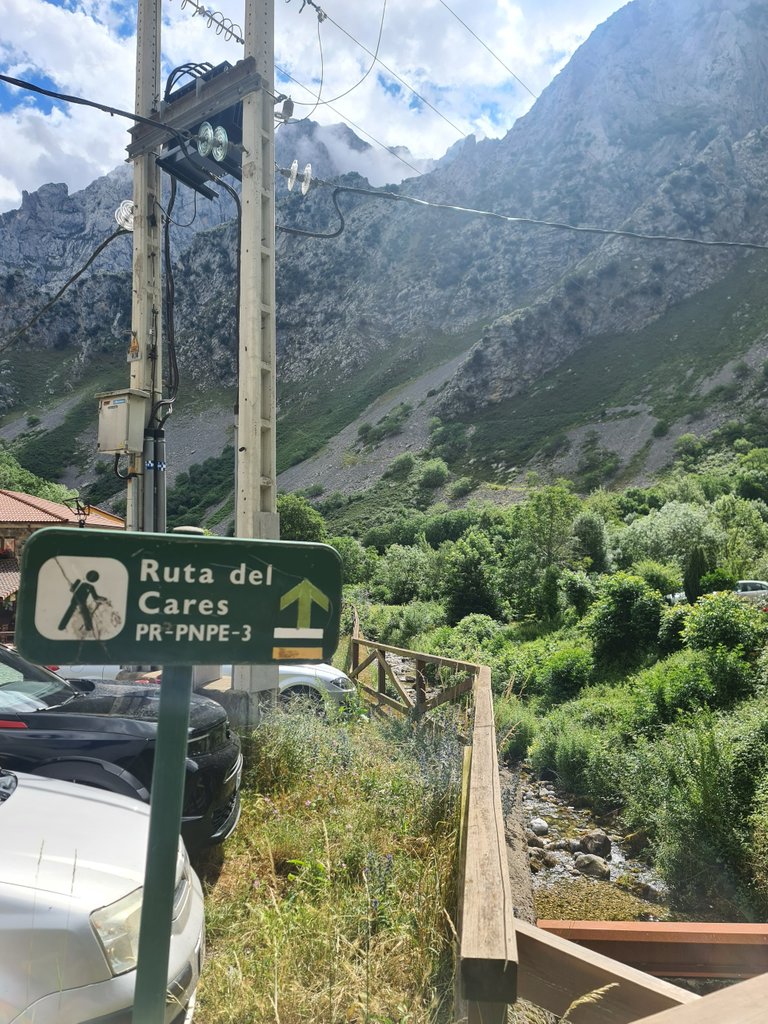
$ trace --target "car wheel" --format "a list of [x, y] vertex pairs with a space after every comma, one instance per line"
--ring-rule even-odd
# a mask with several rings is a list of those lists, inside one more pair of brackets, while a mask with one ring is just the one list
[[280, 703], [283, 708], [304, 707], [316, 713], [322, 712], [323, 708], [323, 700], [321, 694], [317, 691], [309, 687], [303, 686], [297, 686], [283, 691], [280, 695]]

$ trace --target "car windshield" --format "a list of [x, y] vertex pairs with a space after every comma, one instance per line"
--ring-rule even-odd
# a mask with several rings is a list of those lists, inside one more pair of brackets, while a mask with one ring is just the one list
[[43, 668], [32, 664], [7, 648], [0, 647], [0, 713], [21, 714], [56, 707], [66, 703], [76, 697], [76, 691], [67, 682]]
[[0, 769], [0, 803], [4, 802], [13, 792], [17, 785], [17, 779], [14, 774], [3, 769]]

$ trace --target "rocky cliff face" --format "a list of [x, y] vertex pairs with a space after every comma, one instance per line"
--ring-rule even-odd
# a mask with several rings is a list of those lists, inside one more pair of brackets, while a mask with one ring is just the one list
[[[748, 251], [618, 237], [493, 219], [354, 193], [339, 194], [346, 227], [335, 239], [298, 238], [277, 232], [278, 353], [280, 381], [309, 391], [320, 382], [349, 375], [399, 347], [416, 366], [437, 336], [465, 337], [467, 357], [442, 393], [441, 414], [467, 418], [489, 404], [511, 397], [596, 335], [636, 330], [725, 274]], [[391, 192], [523, 218], [662, 236], [762, 242], [768, 235], [768, 213], [763, 205], [768, 147], [768, 6], [747, 0], [634, 0], [597, 29], [530, 111], [502, 140], [465, 140], [430, 172], [403, 182]], [[0, 302], [9, 323], [21, 321], [40, 299], [36, 289], [56, 285], [113, 229], [113, 209], [129, 192], [128, 170], [123, 168], [73, 197], [59, 184], [25, 196], [21, 210], [0, 216]], [[177, 260], [177, 331], [183, 370], [194, 363], [212, 385], [234, 381], [234, 228], [228, 203], [196, 203], [186, 194], [175, 212], [174, 240]], [[91, 298], [69, 310], [77, 325], [48, 316], [29, 345], [79, 345], [96, 334], [118, 346], [128, 323], [130, 245], [121, 238], [109, 248], [89, 286]], [[280, 128], [277, 137], [278, 164], [311, 162], [315, 174], [325, 179], [351, 171], [383, 174], [374, 153], [345, 129], [322, 129], [305, 122]], [[278, 222], [328, 234], [339, 224], [328, 187], [316, 186], [305, 199], [277, 178]], [[347, 174], [339, 183], [365, 187], [358, 174]]]

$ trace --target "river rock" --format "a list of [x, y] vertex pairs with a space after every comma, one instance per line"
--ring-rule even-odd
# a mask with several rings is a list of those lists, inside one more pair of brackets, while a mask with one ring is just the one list
[[540, 836], [547, 835], [549, 831], [549, 827], [546, 821], [540, 817], [532, 818], [530, 825], [531, 830], [535, 835]]
[[605, 858], [609, 856], [611, 851], [611, 841], [608, 835], [602, 829], [594, 829], [580, 837], [581, 846], [585, 853], [596, 855], [601, 858]]
[[544, 848], [546, 844], [545, 840], [529, 831], [526, 835], [528, 848]]
[[569, 838], [568, 843], [569, 849], [571, 853], [576, 853], [583, 852], [581, 842], [578, 838]]
[[583, 853], [576, 856], [574, 864], [576, 868], [581, 874], [600, 879], [610, 879], [610, 868], [604, 859], [599, 856], [592, 854]]

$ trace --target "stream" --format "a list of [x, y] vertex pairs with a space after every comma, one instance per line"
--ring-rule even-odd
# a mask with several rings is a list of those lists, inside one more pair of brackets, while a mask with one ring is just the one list
[[536, 915], [540, 919], [666, 921], [671, 917], [665, 884], [639, 856], [644, 841], [641, 835], [626, 836], [620, 833], [615, 819], [598, 817], [589, 809], [575, 806], [550, 782], [541, 781], [524, 771], [520, 775], [523, 821], [527, 841]]

